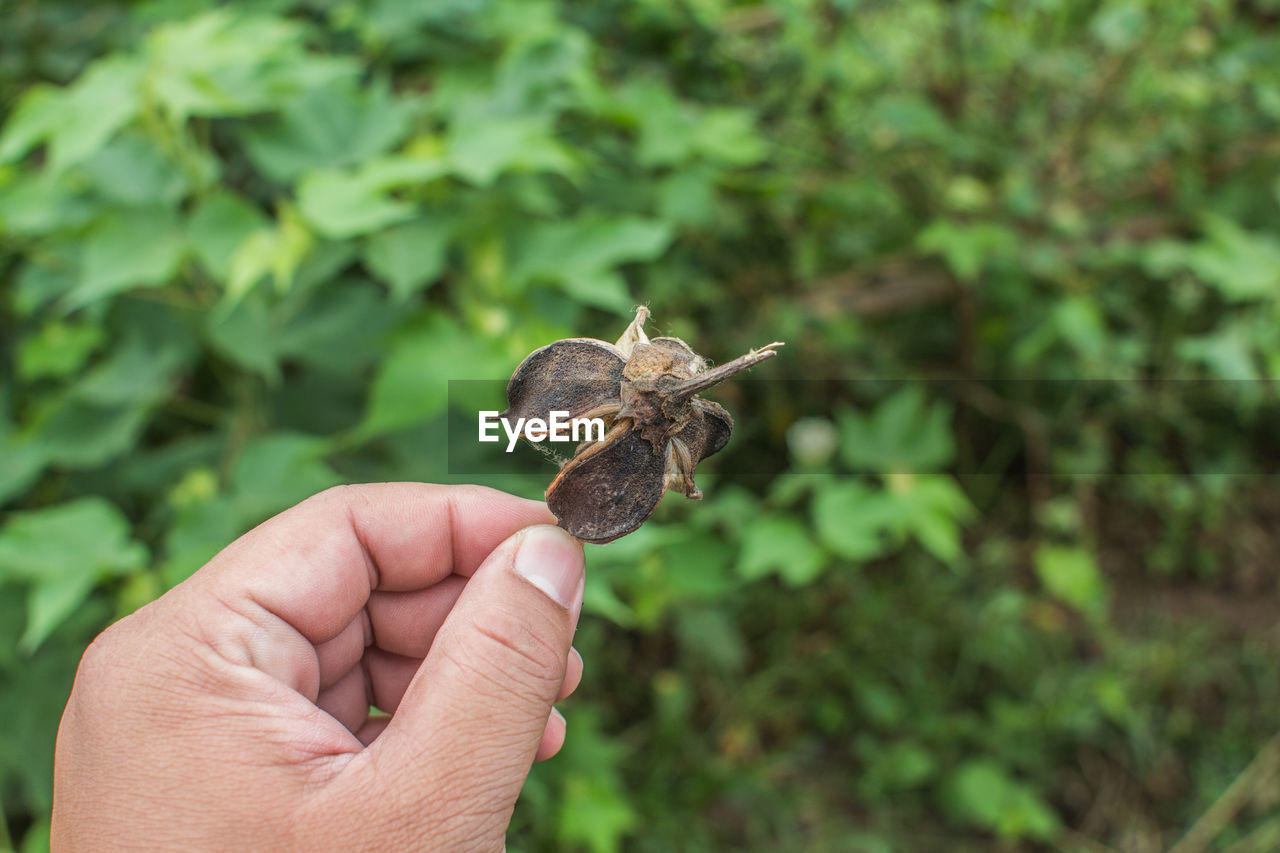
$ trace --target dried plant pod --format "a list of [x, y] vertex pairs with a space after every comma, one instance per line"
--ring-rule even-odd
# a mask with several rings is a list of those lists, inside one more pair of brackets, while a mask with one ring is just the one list
[[563, 528], [583, 541], [606, 543], [635, 530], [651, 515], [667, 489], [697, 500], [703, 496], [693, 479], [697, 463], [724, 448], [732, 434], [733, 419], [723, 407], [696, 394], [771, 357], [783, 342], [774, 342], [713, 369], [681, 339], [670, 337], [648, 338], [643, 329], [649, 309], [642, 307], [615, 344], [589, 338], [562, 339], [530, 354], [515, 371], [507, 387], [508, 408], [503, 417], [549, 419], [551, 411], [568, 411], [570, 418], [601, 417], [609, 427], [602, 440], [581, 443], [546, 491], [547, 504]]

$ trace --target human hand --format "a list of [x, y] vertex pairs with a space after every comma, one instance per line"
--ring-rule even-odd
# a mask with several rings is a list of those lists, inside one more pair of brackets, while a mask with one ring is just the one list
[[[56, 749], [52, 838], [55, 849], [109, 848], [238, 849], [258, 848], [502, 850], [509, 818], [532, 761], [553, 755], [564, 741], [565, 723], [551, 704], [572, 692], [581, 677], [582, 660], [570, 647], [584, 592], [582, 545], [553, 524], [545, 505], [479, 487], [383, 484], [333, 488], [284, 512], [235, 541], [185, 583], [106, 630], [86, 651], [60, 726]], [[370, 704], [395, 715], [369, 717]]]

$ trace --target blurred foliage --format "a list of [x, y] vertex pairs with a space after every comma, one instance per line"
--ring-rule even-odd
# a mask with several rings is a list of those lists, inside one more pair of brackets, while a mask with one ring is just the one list
[[[534, 770], [513, 824], [512, 850], [1162, 850], [1196, 825], [1189, 849], [1274, 850], [1280, 825], [1265, 745], [1280, 725], [1274, 476], [1280, 341], [1280, 4], [1273, 0], [918, 0], [810, 0], [754, 5], [718, 0], [372, 0], [10, 1], [0, 45], [0, 489], [0, 847], [46, 845], [53, 735], [79, 652], [97, 630], [179, 582], [248, 526], [333, 482], [390, 479], [452, 480], [443, 451], [448, 378], [504, 378], [529, 350], [566, 335], [616, 336], [634, 302], [650, 304], [660, 329], [717, 358], [781, 337], [784, 356], [717, 393], [739, 416], [734, 445], [699, 472], [709, 498], [699, 507], [672, 497], [639, 533], [591, 551], [587, 611], [577, 642], [589, 665], [562, 756]], [[492, 483], [536, 496], [546, 480], [511, 477]]]

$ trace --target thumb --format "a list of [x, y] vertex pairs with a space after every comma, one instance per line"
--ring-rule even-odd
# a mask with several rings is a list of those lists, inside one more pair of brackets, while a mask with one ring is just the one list
[[533, 761], [563, 680], [584, 593], [584, 557], [581, 543], [556, 526], [542, 525], [523, 529], [496, 548], [466, 584], [386, 729], [370, 747], [382, 789], [388, 781], [410, 803], [418, 823], [429, 811], [448, 811], [431, 817], [452, 825], [448, 834], [469, 846], [500, 848], [514, 804]]

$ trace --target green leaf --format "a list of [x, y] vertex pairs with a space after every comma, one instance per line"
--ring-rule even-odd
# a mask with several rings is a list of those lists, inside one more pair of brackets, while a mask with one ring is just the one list
[[1011, 777], [998, 764], [980, 759], [964, 763], [952, 776], [943, 792], [949, 807], [961, 820], [995, 832], [1002, 837], [1012, 839], [1028, 838], [1045, 841], [1053, 837], [1061, 828], [1058, 816], [1033, 789]]
[[24, 582], [29, 586], [27, 625], [20, 643], [23, 650], [32, 651], [84, 600], [98, 581], [142, 570], [149, 557], [144, 546], [132, 540], [128, 521], [113, 505], [99, 498], [84, 498], [51, 508], [14, 514], [0, 531], [0, 580]]
[[138, 132], [124, 134], [92, 155], [81, 164], [80, 171], [88, 178], [97, 194], [109, 202], [129, 206], [167, 206], [177, 203], [188, 189], [187, 180], [182, 172], [150, 138]]
[[0, 134], [0, 162], [7, 163], [20, 159], [32, 148], [50, 137], [65, 118], [66, 100], [62, 89], [45, 84], [36, 84], [28, 88], [22, 95]]
[[237, 517], [247, 528], [321, 491], [342, 482], [341, 477], [322, 459], [327, 443], [318, 437], [286, 432], [277, 432], [249, 442], [237, 459], [231, 477], [231, 488]]
[[883, 96], [873, 104], [866, 122], [875, 134], [873, 138], [883, 146], [888, 147], [901, 142], [927, 143], [944, 146], [951, 141], [952, 131], [943, 117], [929, 100], [917, 95], [892, 93]]
[[623, 627], [632, 627], [636, 622], [636, 615], [632, 608], [619, 598], [616, 592], [606, 578], [597, 575], [589, 577], [584, 592], [582, 612], [601, 616]]
[[[730, 570], [734, 551], [723, 538], [703, 531], [685, 531], [677, 529], [670, 540], [657, 549], [657, 560], [655, 564], [664, 576], [660, 582], [650, 586], [662, 589], [663, 599], [662, 607], [673, 601], [698, 600], [718, 600], [741, 583]], [[643, 603], [638, 601], [636, 609], [642, 609]], [[698, 571], [689, 570], [697, 565]]]
[[665, 252], [674, 235], [669, 224], [640, 218], [590, 216], [567, 222], [539, 224], [525, 229], [515, 249], [516, 259], [510, 275], [515, 282], [548, 281], [556, 283], [568, 294], [589, 304], [623, 313], [629, 312], [634, 303], [624, 281], [614, 270], [623, 263], [653, 261]]
[[449, 379], [491, 378], [510, 368], [505, 358], [482, 339], [466, 334], [442, 316], [434, 316], [425, 323], [417, 324], [397, 335], [373, 382], [364, 418], [358, 430], [360, 437], [367, 438], [419, 424], [444, 412], [447, 400]]
[[565, 782], [559, 814], [558, 829], [560, 838], [570, 844], [581, 844], [594, 853], [611, 853], [619, 849], [619, 839], [635, 825], [638, 816], [624, 792], [616, 788], [597, 786], [577, 777], [571, 777]]
[[604, 309], [620, 315], [626, 315], [632, 312], [636, 303], [623, 277], [616, 271], [568, 272], [556, 279], [563, 292], [583, 304]]
[[230, 361], [262, 376], [270, 382], [275, 382], [279, 378], [277, 325], [272, 315], [272, 306], [262, 287], [258, 288], [224, 310], [204, 314], [207, 340], [217, 352]]
[[1045, 588], [1052, 596], [1086, 614], [1095, 617], [1103, 615], [1107, 605], [1108, 594], [1105, 580], [1098, 567], [1094, 556], [1087, 550], [1075, 547], [1043, 546], [1035, 553], [1035, 570]]
[[276, 265], [282, 248], [279, 230], [269, 226], [253, 231], [243, 239], [230, 257], [227, 272], [225, 298], [222, 310], [229, 310], [253, 291], [254, 287], [266, 277]]
[[370, 161], [356, 171], [315, 171], [304, 176], [298, 187], [298, 204], [301, 214], [323, 235], [338, 239], [369, 233], [413, 217], [416, 207], [413, 203], [393, 198], [386, 194], [394, 188], [429, 182], [447, 173], [447, 166], [443, 161], [433, 158], [394, 157]]
[[931, 224], [920, 233], [916, 242], [917, 248], [924, 252], [934, 252], [942, 255], [952, 273], [962, 282], [974, 282], [984, 270], [991, 266], [993, 262], [1015, 257], [1019, 243], [1017, 235], [1005, 226], [992, 223], [958, 223], [945, 220], [940, 220]]
[[691, 140], [695, 150], [711, 161], [732, 166], [746, 166], [755, 164], [763, 160], [768, 151], [768, 144], [756, 129], [754, 117], [750, 111], [737, 108], [718, 108], [707, 111], [694, 127]]
[[586, 218], [570, 224], [568, 229], [543, 236], [551, 243], [544, 250], [561, 252], [561, 263], [568, 267], [583, 270], [602, 270], [622, 263], [651, 261], [661, 256], [671, 243], [673, 232], [669, 224], [658, 221], [623, 216], [613, 217]]
[[181, 329], [165, 329], [152, 334], [150, 330], [136, 331], [117, 344], [106, 361], [99, 364], [81, 378], [72, 390], [77, 399], [102, 405], [124, 405], [147, 402], [159, 399], [167, 395], [172, 373], [186, 360], [192, 346]]
[[524, 117], [478, 116], [461, 118], [450, 127], [447, 140], [448, 159], [455, 172], [461, 177], [479, 186], [488, 186], [502, 173], [510, 171], [572, 174], [576, 164], [568, 149], [556, 139], [547, 116]]
[[1073, 348], [1084, 357], [1101, 361], [1105, 356], [1106, 348], [1110, 342], [1107, 328], [1099, 306], [1094, 300], [1079, 296], [1069, 296], [1060, 300], [1052, 311], [1052, 325]]
[[365, 416], [359, 431], [362, 436], [368, 437], [414, 425], [444, 412], [447, 396], [447, 384], [434, 375], [434, 369], [443, 364], [458, 364], [458, 356], [449, 343], [458, 341], [456, 336], [428, 337], [420, 333], [399, 337], [381, 364], [372, 386]]
[[1175, 351], [1181, 359], [1203, 365], [1211, 376], [1231, 382], [1252, 382], [1259, 379], [1259, 371], [1255, 354], [1248, 345], [1248, 338], [1236, 324], [1223, 324], [1221, 330], [1209, 335], [1187, 336], [1176, 342]]
[[930, 554], [954, 568], [964, 555], [960, 526], [979, 514], [956, 482], [949, 476], [939, 474], [911, 475], [909, 491], [896, 497], [910, 507], [910, 511], [905, 513], [905, 528]]
[[1209, 215], [1204, 222], [1207, 240], [1197, 244], [1186, 253], [1186, 263], [1197, 276], [1216, 289], [1228, 300], [1238, 302], [1260, 299], [1275, 300], [1280, 297], [1280, 240], [1270, 234], [1249, 232], [1226, 218]]
[[115, 133], [136, 116], [139, 108], [139, 94], [142, 69], [133, 58], [109, 57], [95, 63], [67, 90], [62, 100], [61, 113], [50, 137], [49, 169], [56, 174], [96, 153]]
[[[40, 236], [77, 229], [91, 221], [99, 210], [70, 178], [44, 170], [38, 172], [26, 171], [6, 186], [0, 179], [0, 227], [9, 234], [25, 236]], [[45, 242], [46, 248], [54, 253], [64, 255], [73, 253], [73, 247]], [[43, 258], [30, 258], [28, 269], [35, 267]]]
[[133, 449], [146, 426], [149, 413], [144, 406], [108, 406], [59, 397], [47, 407], [40, 408], [32, 421], [39, 435], [37, 448], [47, 461], [73, 469], [90, 469], [116, 458]]
[[49, 461], [49, 455], [41, 443], [29, 438], [25, 439], [15, 436], [0, 439], [0, 506], [27, 491], [37, 479]]
[[229, 281], [233, 259], [240, 248], [252, 234], [266, 229], [270, 221], [258, 208], [240, 196], [224, 190], [220, 190], [204, 198], [193, 211], [187, 224], [187, 240], [199, 261], [213, 278], [225, 285]]
[[44, 820], [38, 822], [29, 828], [23, 838], [20, 853], [41, 853], [51, 849], [51, 820]]
[[399, 38], [415, 39], [418, 31], [425, 27], [465, 26], [469, 28], [475, 25], [477, 18], [493, 14], [495, 10], [495, 0], [442, 0], [429, 4], [421, 4], [404, 0], [374, 0], [363, 5], [363, 12], [359, 23], [366, 29], [366, 37], [378, 42], [389, 41]]
[[961, 528], [953, 519], [937, 512], [923, 512], [911, 519], [911, 532], [923, 547], [940, 561], [948, 565], [955, 564], [962, 556]]
[[276, 226], [263, 228], [250, 233], [238, 246], [230, 261], [224, 298], [219, 307], [220, 311], [230, 310], [266, 276], [270, 274], [277, 292], [285, 292], [293, 286], [297, 273], [315, 246], [315, 238], [291, 204], [281, 203]]
[[892, 497], [893, 512], [889, 525], [896, 533], [914, 538], [940, 561], [954, 567], [959, 563], [963, 555], [961, 534], [963, 522], [973, 517], [975, 512], [967, 497], [951, 477], [938, 475], [893, 474], [886, 478]]
[[175, 275], [185, 248], [182, 231], [172, 211], [156, 208], [123, 212], [104, 217], [88, 236], [85, 247], [80, 279], [76, 287], [66, 298], [65, 306], [68, 310], [85, 306], [106, 297], [137, 287], [162, 285]]
[[933, 776], [936, 768], [936, 762], [928, 750], [917, 744], [909, 742], [902, 742], [892, 745], [884, 755], [887, 766], [886, 780], [896, 791], [918, 787]]
[[[17, 646], [18, 633], [23, 621], [22, 611], [25, 604], [12, 585], [0, 588], [0, 621], [5, 629], [0, 638], [4, 660], [0, 665], [5, 687], [0, 692], [0, 718], [6, 722], [0, 729], [0, 775], [6, 779], [5, 806], [21, 805], [47, 813], [52, 805], [54, 748], [58, 726], [84, 647], [111, 617], [104, 602], [91, 599], [81, 607], [33, 653], [26, 653]], [[40, 842], [40, 827], [29, 829], [23, 847], [24, 853]], [[44, 852], [51, 848], [46, 844], [35, 849]]]
[[574, 716], [574, 736], [566, 741], [559, 757], [565, 770], [565, 778], [559, 795], [555, 822], [558, 840], [565, 845], [582, 845], [595, 853], [611, 853], [619, 849], [621, 840], [637, 823], [638, 817], [618, 771], [623, 759], [618, 739], [601, 731], [601, 725], [591, 708], [578, 708]]
[[145, 49], [148, 88], [178, 127], [190, 116], [218, 117], [249, 114], [295, 103], [300, 93], [336, 85], [357, 75], [361, 68], [353, 58], [314, 55], [305, 50], [305, 31], [299, 23], [224, 7], [159, 27], [150, 33]]
[[[179, 505], [174, 521], [166, 531], [160, 573], [165, 586], [170, 588], [185, 580], [207, 562], [229, 543], [247, 530], [248, 526], [241, 521], [231, 499], [224, 496], [206, 495], [199, 499], [189, 500]], [[208, 480], [213, 481], [212, 472], [207, 472]]]
[[38, 450], [45, 460], [73, 467], [91, 467], [107, 461], [132, 448], [146, 423], [150, 408], [169, 394], [176, 371], [185, 363], [194, 347], [184, 328], [140, 328], [118, 345], [107, 360], [93, 368], [71, 386], [55, 396], [41, 400], [23, 426], [22, 438], [38, 442]]
[[78, 372], [103, 342], [106, 334], [101, 326], [91, 323], [75, 323], [52, 319], [44, 325], [37, 334], [23, 340], [18, 351], [18, 376], [29, 381], [45, 378], [62, 378]]
[[806, 527], [796, 519], [788, 517], [766, 517], [751, 525], [745, 532], [738, 564], [738, 573], [748, 580], [754, 580], [775, 572], [791, 586], [803, 586], [815, 580], [828, 561], [824, 552], [814, 544]]
[[370, 238], [363, 255], [365, 263], [373, 273], [387, 283], [395, 300], [404, 300], [435, 283], [445, 267], [447, 251], [452, 234], [450, 224], [442, 217], [430, 217], [386, 229]]
[[659, 211], [663, 220], [672, 224], [705, 227], [713, 224], [717, 214], [717, 200], [716, 185], [710, 171], [693, 168], [685, 168], [674, 172], [659, 184]]
[[640, 165], [649, 168], [678, 165], [693, 156], [697, 126], [697, 114], [693, 108], [679, 100], [672, 91], [657, 80], [641, 80], [621, 88], [607, 105], [608, 112], [628, 125], [637, 127], [640, 132], [635, 158]]
[[246, 129], [243, 134], [247, 152], [259, 169], [276, 181], [291, 182], [307, 170], [357, 165], [388, 151], [403, 138], [415, 107], [413, 103], [393, 97], [385, 80], [364, 88], [349, 86], [317, 88], [288, 103], [279, 118]]
[[841, 411], [838, 416], [840, 435], [840, 453], [842, 460], [854, 470], [885, 472], [925, 472], [943, 467], [951, 462], [955, 453], [951, 427], [951, 408], [940, 402], [930, 404], [919, 384], [909, 384], [885, 399], [868, 415], [859, 415], [851, 411]]
[[37, 650], [51, 632], [88, 597], [97, 581], [95, 575], [84, 572], [76, 574], [68, 574], [58, 577], [47, 577], [30, 586], [27, 597], [27, 616], [26, 627], [19, 644], [19, 648], [29, 653]]
[[1103, 4], [1090, 23], [1090, 28], [1094, 36], [1108, 49], [1114, 51], [1126, 50], [1137, 43], [1147, 26], [1147, 14], [1144, 3], [1134, 0], [1113, 0]]
[[64, 244], [56, 244], [49, 247], [48, 255], [39, 259], [32, 259], [23, 267], [18, 275], [14, 295], [14, 307], [20, 317], [29, 318], [51, 305], [71, 291], [77, 282], [80, 264], [80, 254], [78, 248]]
[[892, 500], [882, 492], [872, 490], [860, 481], [832, 481], [823, 485], [815, 496], [812, 508], [814, 527], [821, 542], [839, 556], [854, 561], [865, 561], [884, 554], [889, 546], [887, 535], [895, 516]]
[[291, 317], [274, 342], [279, 355], [339, 375], [360, 375], [385, 352], [386, 342], [383, 336], [401, 320], [402, 312], [399, 306], [388, 301], [376, 286], [368, 283], [345, 283], [340, 287], [327, 287], [311, 296], [297, 314]]
[[674, 613], [676, 633], [682, 653], [717, 670], [724, 672], [741, 672], [747, 658], [747, 649], [736, 620], [717, 602], [698, 607], [684, 607]]
[[48, 462], [48, 458], [41, 443], [33, 436], [20, 434], [12, 420], [11, 407], [11, 390], [0, 381], [0, 506], [27, 490], [38, 477]]

